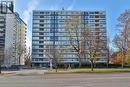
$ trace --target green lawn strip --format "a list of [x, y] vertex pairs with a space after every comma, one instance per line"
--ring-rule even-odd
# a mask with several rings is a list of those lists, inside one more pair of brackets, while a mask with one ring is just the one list
[[94, 71], [91, 71], [91, 69], [72, 69], [68, 70], [58, 69], [57, 73], [56, 70], [50, 70], [44, 74], [63, 74], [76, 73], [105, 73], [118, 72], [130, 72], [130, 68], [126, 68], [122, 69], [118, 68], [119, 69], [113, 68], [109, 68], [111, 69], [94, 69]]

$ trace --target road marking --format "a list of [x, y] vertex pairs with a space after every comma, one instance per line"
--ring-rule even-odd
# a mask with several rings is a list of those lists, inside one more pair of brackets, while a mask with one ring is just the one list
[[[107, 79], [105, 80], [110, 79], [130, 79], [130, 77], [106, 77], [102, 78], [98, 77], [96, 78], [69, 78], [69, 80], [98, 80]], [[67, 76], [66, 78], [48, 78], [45, 80], [68, 80]]]
[[81, 86], [62, 86], [65, 87], [83, 87]]

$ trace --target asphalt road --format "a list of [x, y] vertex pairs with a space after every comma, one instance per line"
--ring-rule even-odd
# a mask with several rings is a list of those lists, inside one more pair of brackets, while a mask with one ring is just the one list
[[5, 76], [0, 76], [0, 87], [130, 87], [130, 73], [106, 73], [108, 74], [100, 73], [101, 74], [97, 73], [94, 73], [90, 74], [61, 74], [55, 75], [57, 74], [41, 75], [33, 75], [35, 74], [27, 76], [21, 75]]

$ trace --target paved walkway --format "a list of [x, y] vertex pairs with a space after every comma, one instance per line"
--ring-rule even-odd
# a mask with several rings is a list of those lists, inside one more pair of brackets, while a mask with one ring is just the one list
[[33, 69], [27, 70], [29, 69], [23, 69], [25, 70], [13, 71], [5, 71], [1, 72], [4, 73], [6, 75], [21, 75], [25, 76], [38, 75], [44, 75], [44, 72], [47, 72], [47, 70], [41, 70]]

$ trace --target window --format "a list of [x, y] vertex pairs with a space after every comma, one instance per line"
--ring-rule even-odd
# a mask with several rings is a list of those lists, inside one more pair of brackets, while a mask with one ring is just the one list
[[43, 45], [39, 45], [39, 48], [43, 48]]
[[39, 28], [33, 28], [33, 31], [39, 31]]
[[99, 26], [99, 24], [95, 24], [95, 26]]
[[34, 20], [36, 18], [39, 18], [39, 16], [33, 16]]
[[96, 14], [95, 18], [99, 18], [98, 14], [97, 16]]
[[40, 18], [44, 18], [43, 14], [42, 16], [41, 14]]
[[85, 16], [85, 19], [88, 19], [88, 16]]
[[95, 30], [99, 30], [99, 28], [95, 28]]
[[44, 20], [40, 20], [40, 22], [44, 22]]
[[33, 49], [38, 49], [40, 47], [36, 46], [32, 46]]
[[94, 12], [89, 12], [89, 14], [94, 14]]
[[39, 27], [39, 24], [33, 24], [33, 27]]
[[39, 20], [33, 20], [33, 23], [39, 23]]
[[99, 20], [95, 20], [95, 22], [99, 22]]
[[3, 13], [7, 13], [7, 8], [6, 4], [8, 4], [6, 2], [2, 2], [2, 7], [1, 12]]
[[43, 54], [39, 54], [39, 57], [43, 57]]
[[39, 49], [39, 52], [43, 52], [43, 49]]
[[99, 14], [99, 12], [95, 12], [95, 14]]
[[40, 32], [39, 35], [43, 35], [45, 34]]
[[40, 57], [39, 61], [43, 61], [42, 57], [41, 59]]
[[101, 15], [100, 18], [105, 18], [105, 15]]
[[44, 40], [50, 40], [50, 38], [48, 37], [44, 37]]
[[43, 39], [43, 37], [39, 37], [39, 39]]
[[40, 12], [40, 14], [44, 14], [44, 12]]
[[39, 42], [37, 41], [32, 41], [33, 44], [39, 44]]
[[90, 15], [90, 18], [94, 18], [94, 15]]
[[35, 40], [40, 38], [36, 37], [32, 37], [33, 41], [35, 38]]
[[50, 27], [50, 24], [45, 24], [44, 27]]
[[34, 12], [34, 14], [39, 14], [39, 12]]
[[55, 41], [58, 41], [58, 36], [55, 36]]
[[38, 52], [38, 50], [37, 49], [33, 49], [33, 52]]
[[44, 20], [45, 23], [50, 23], [50, 20]]
[[45, 41], [39, 41], [39, 43], [43, 43]]
[[44, 29], [45, 28], [40, 28], [40, 31], [43, 31]]
[[43, 31], [47, 32], [50, 32], [50, 29], [46, 29]]
[[100, 20], [100, 22], [104, 22], [105, 24], [106, 20]]
[[44, 24], [40, 24], [40, 28], [42, 26], [43, 28]]
[[51, 35], [50, 40], [54, 40], [54, 37], [52, 36]]
[[34, 59], [32, 59], [32, 61], [37, 61]]
[[49, 14], [49, 12], [45, 12], [45, 14]]

